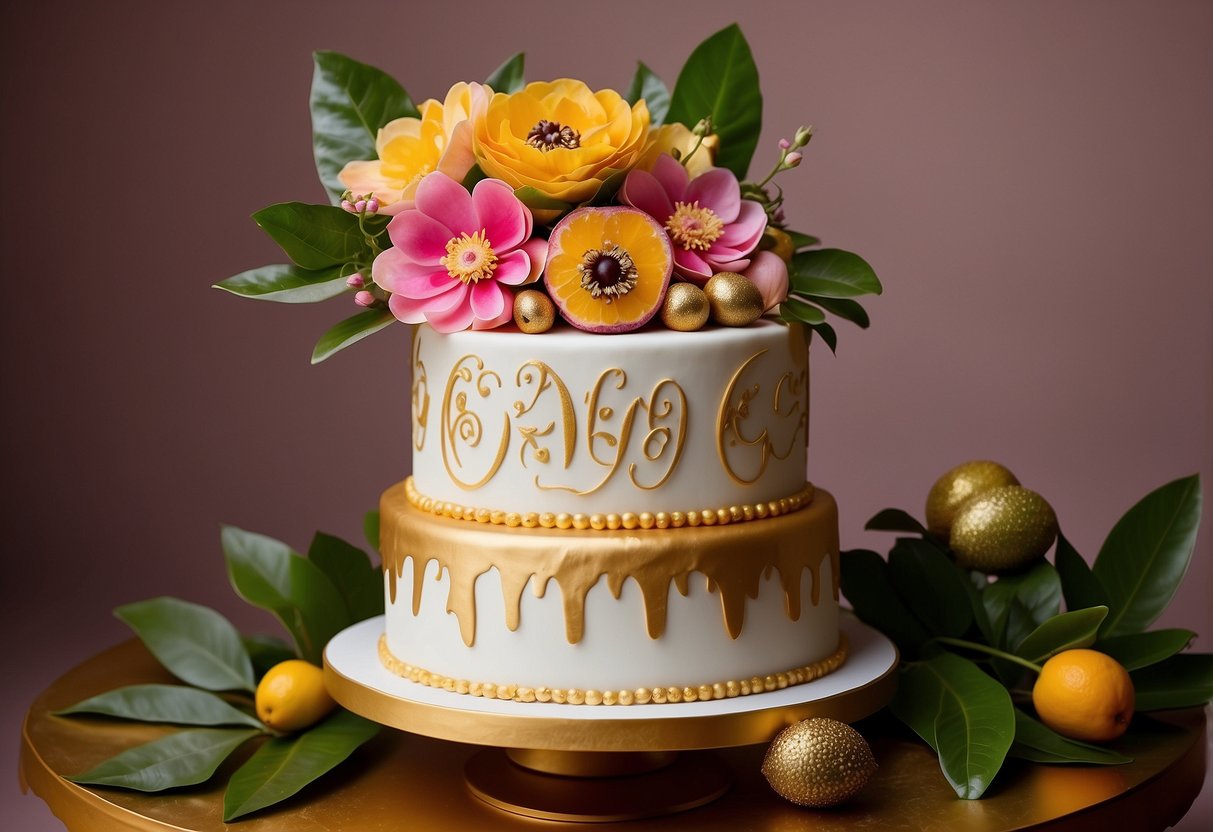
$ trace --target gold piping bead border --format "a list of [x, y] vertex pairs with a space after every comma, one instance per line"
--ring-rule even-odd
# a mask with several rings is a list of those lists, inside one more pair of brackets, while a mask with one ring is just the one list
[[502, 510], [465, 506], [428, 497], [416, 489], [413, 478], [409, 476], [405, 482], [406, 499], [413, 507], [436, 516], [485, 524], [527, 528], [594, 530], [644, 530], [723, 525], [759, 520], [795, 512], [811, 505], [815, 488], [809, 483], [799, 492], [788, 497], [754, 504], [733, 505], [726, 508], [695, 510], [684, 512], [633, 512], [598, 514], [541, 512], [507, 512]]
[[440, 675], [406, 663], [394, 656], [387, 645], [386, 634], [379, 636], [378, 653], [381, 662], [390, 672], [416, 683], [454, 693], [517, 702], [538, 702], [590, 706], [605, 705], [660, 704], [716, 700], [773, 691], [819, 679], [838, 669], [845, 663], [849, 648], [846, 634], [840, 631], [838, 648], [825, 659], [787, 671], [768, 675], [695, 686], [663, 686], [601, 691], [592, 689], [535, 687], [487, 682], [476, 682]]

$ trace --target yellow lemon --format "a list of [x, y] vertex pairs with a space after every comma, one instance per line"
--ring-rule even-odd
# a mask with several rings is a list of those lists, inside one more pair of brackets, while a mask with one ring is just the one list
[[768, 225], [759, 244], [760, 250], [769, 250], [781, 258], [786, 263], [790, 262], [795, 250], [795, 245], [791, 237], [781, 229]]
[[949, 546], [955, 554], [957, 564], [963, 568], [995, 573], [1023, 568], [1043, 557], [1056, 538], [1058, 525], [1055, 513], [1047, 501], [1035, 492], [1017, 485], [1009, 485], [983, 491], [963, 504], [952, 523]]
[[1039, 718], [1054, 731], [1072, 739], [1093, 742], [1109, 741], [1120, 737], [1128, 727], [1134, 710], [1135, 694], [1131, 678], [1123, 666], [1105, 654], [1090, 649], [1072, 649], [1057, 654], [1046, 662], [1033, 688], [1032, 697]]
[[308, 662], [299, 660], [290, 660], [279, 663], [269, 670], [258, 684], [255, 695], [256, 712], [259, 719], [269, 727], [277, 731], [290, 732], [311, 726], [328, 714], [336, 705], [324, 686], [322, 669]]
[[933, 533], [945, 536], [950, 532], [953, 521], [962, 504], [981, 492], [995, 487], [1020, 484], [1014, 474], [1004, 466], [996, 462], [985, 460], [977, 460], [963, 463], [946, 472], [934, 483], [927, 498], [926, 509], [927, 527]]

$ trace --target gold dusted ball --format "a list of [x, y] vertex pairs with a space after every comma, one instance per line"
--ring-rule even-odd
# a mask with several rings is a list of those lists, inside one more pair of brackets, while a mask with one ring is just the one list
[[721, 272], [710, 278], [704, 288], [710, 308], [711, 316], [714, 321], [725, 326], [740, 327], [750, 325], [764, 313], [764, 301], [757, 287], [747, 278], [740, 274], [729, 272]]
[[951, 529], [954, 519], [962, 504], [986, 490], [1007, 485], [1020, 485], [1019, 481], [1011, 471], [999, 463], [986, 460], [977, 460], [963, 463], [951, 469], [936, 480], [927, 497], [926, 508], [927, 527], [932, 533], [947, 537]]
[[776, 736], [767, 750], [761, 770], [772, 788], [784, 798], [797, 805], [816, 808], [834, 806], [851, 798], [863, 788], [877, 768], [872, 752], [863, 737], [848, 724], [828, 718], [812, 718], [787, 727]]
[[528, 334], [538, 334], [548, 331], [554, 324], [556, 316], [555, 306], [551, 299], [544, 293], [538, 290], [528, 289], [520, 292], [514, 297], [513, 312], [513, 317], [516, 324], [521, 331]]
[[952, 525], [949, 543], [960, 567], [990, 573], [995, 573], [1023, 568], [1042, 558], [1057, 537], [1058, 523], [1054, 510], [1042, 496], [1035, 492], [1017, 485], [1008, 485], [987, 490], [972, 498], [961, 507]]
[[670, 329], [680, 331], [697, 331], [707, 322], [710, 312], [708, 298], [704, 290], [691, 283], [677, 282], [670, 285], [660, 311], [661, 321]]

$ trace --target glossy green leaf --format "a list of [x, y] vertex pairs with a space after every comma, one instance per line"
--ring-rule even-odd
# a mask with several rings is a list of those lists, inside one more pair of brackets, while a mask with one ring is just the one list
[[1042, 763], [1060, 764], [1073, 763], [1093, 765], [1117, 765], [1132, 762], [1130, 758], [1105, 748], [1065, 738], [1017, 708], [1015, 712], [1015, 738], [1008, 755], [1016, 758]]
[[1046, 561], [1041, 561], [1026, 573], [1004, 576], [987, 586], [981, 595], [998, 642], [992, 645], [1009, 651], [1019, 644], [1031, 631], [1059, 612], [1061, 599], [1060, 579], [1054, 567]]
[[239, 634], [231, 623], [219, 613], [207, 607], [168, 597], [159, 597], [115, 608], [114, 615], [131, 627], [153, 655], [170, 673], [189, 684], [209, 690], [254, 690], [252, 666]]
[[474, 164], [461, 181], [465, 189], [471, 191], [477, 183], [489, 177], [478, 164]]
[[1063, 594], [1067, 608], [1073, 610], [1099, 606], [1108, 606], [1107, 593], [1086, 562], [1063, 534], [1059, 533], [1056, 546], [1054, 560], [1061, 581]]
[[932, 635], [956, 637], [964, 634], [973, 622], [966, 585], [968, 579], [939, 548], [928, 541], [915, 538], [899, 538], [888, 555], [889, 571], [895, 590], [918, 620], [922, 622]]
[[279, 244], [295, 265], [308, 270], [325, 270], [351, 262], [367, 251], [365, 239], [356, 216], [337, 207], [291, 202], [272, 205], [253, 214], [254, 221]]
[[788, 229], [783, 230], [792, 240], [794, 251], [800, 251], [804, 249], [820, 245], [822, 241], [817, 237]]
[[866, 311], [861, 304], [851, 299], [820, 296], [813, 296], [813, 302], [828, 312], [865, 329], [870, 326], [870, 319]]
[[929, 636], [928, 632], [911, 613], [894, 588], [886, 562], [878, 553], [868, 550], [850, 550], [841, 553], [840, 564], [841, 590], [859, 618], [891, 638], [903, 652], [914, 652]]
[[836, 354], [837, 342], [837, 334], [831, 325], [827, 323], [810, 324], [809, 327], [826, 345], [832, 352]]
[[291, 551], [284, 543], [227, 525], [222, 531], [221, 540], [231, 584], [242, 599], [271, 612], [280, 620], [294, 639], [300, 657], [317, 665], [321, 664], [323, 647], [331, 637], [351, 623], [338, 590], [315, 563]]
[[1136, 698], [1136, 711], [1142, 711], [1201, 706], [1213, 699], [1213, 654], [1199, 653], [1181, 653], [1153, 665], [1131, 672]]
[[567, 212], [573, 208], [571, 204], [554, 198], [531, 186], [526, 186], [515, 189], [515, 196], [525, 205], [533, 210]]
[[372, 308], [363, 311], [343, 320], [323, 334], [314, 348], [311, 360], [312, 364], [320, 363], [338, 352], [383, 329], [395, 322], [395, 318], [389, 310]]
[[208, 728], [181, 731], [120, 753], [86, 772], [65, 778], [78, 784], [113, 786], [148, 792], [156, 792], [171, 788], [200, 784], [209, 779], [224, 760], [241, 745], [261, 732], [250, 729], [221, 729]]
[[[975, 571], [970, 573], [970, 578], [965, 583], [974, 622], [985, 644], [992, 645], [997, 641], [996, 634], [983, 601], [982, 594], [988, 584], [987, 575]], [[1013, 663], [1001, 660], [994, 666], [997, 673], [1001, 668], [1007, 672], [998, 674], [1007, 681], [1017, 678], [1020, 671], [1011, 669]]]
[[1154, 631], [1130, 634], [1101, 639], [1096, 646], [1098, 650], [1105, 653], [1115, 659], [1128, 670], [1137, 670], [1165, 660], [1187, 648], [1196, 635], [1193, 631], [1182, 629], [1163, 629]]
[[838, 298], [851, 298], [868, 294], [881, 294], [882, 286], [871, 266], [859, 255], [839, 249], [818, 249], [798, 253], [794, 255], [790, 264], [790, 291], [805, 295]]
[[641, 99], [645, 101], [650, 115], [651, 125], [656, 126], [663, 124], [670, 105], [670, 93], [664, 82], [647, 66], [642, 62], [638, 62], [637, 70], [625, 97], [629, 104], [634, 104]]
[[380, 547], [380, 511], [376, 509], [368, 512], [364, 515], [363, 524], [363, 528], [364, 538], [373, 551], [378, 552]]
[[943, 773], [960, 798], [979, 799], [1001, 767], [1015, 735], [1014, 709], [1007, 690], [970, 661], [949, 653], [940, 653], [924, 661], [911, 663], [903, 670], [897, 695], [890, 706], [892, 713], [936, 749]]
[[342, 168], [350, 161], [377, 159], [376, 140], [378, 130], [392, 120], [403, 117], [418, 117], [419, 113], [406, 92], [394, 79], [380, 70], [337, 53], [321, 51], [314, 53], [314, 71], [310, 100], [314, 155], [318, 174], [334, 203], [338, 202], [345, 186], [337, 178]]
[[513, 93], [523, 89], [525, 82], [524, 74], [525, 66], [525, 53], [520, 52], [508, 59], [488, 76], [485, 83], [492, 88], [494, 92]]
[[880, 511], [865, 523], [864, 529], [869, 531], [902, 532], [917, 534], [925, 536], [928, 532], [926, 528], [906, 511], [894, 508], [889, 508]]
[[781, 315], [786, 319], [798, 321], [809, 324], [820, 324], [825, 322], [825, 314], [821, 309], [795, 296], [789, 296], [780, 306]]
[[1015, 649], [1015, 654], [1033, 663], [1040, 664], [1059, 652], [1070, 649], [1090, 647], [1094, 643], [1100, 626], [1108, 613], [1108, 607], [1098, 606], [1090, 608], [1065, 612], [1046, 620], [1024, 638]]
[[338, 266], [316, 271], [302, 269], [293, 265], [280, 264], [266, 266], [246, 271], [214, 284], [214, 288], [221, 289], [246, 298], [288, 303], [310, 303], [326, 300], [348, 291], [342, 267]]
[[758, 141], [762, 123], [762, 99], [757, 69], [749, 46], [738, 25], [732, 24], [708, 38], [692, 52], [679, 74], [672, 94], [666, 122], [680, 122], [692, 128], [702, 119], [710, 117], [720, 143], [715, 165], [731, 170], [740, 180], [745, 176]]
[[145, 722], [211, 726], [244, 725], [262, 729], [262, 723], [254, 716], [239, 710], [213, 693], [190, 687], [158, 684], [144, 684], [118, 688], [87, 699], [57, 712], [60, 715], [101, 715]]
[[336, 537], [316, 532], [308, 551], [308, 558], [321, 569], [337, 589], [344, 602], [352, 623], [384, 613], [384, 589], [382, 573], [362, 550]]
[[275, 804], [290, 797], [344, 761], [354, 750], [374, 736], [380, 730], [378, 725], [344, 710], [339, 710], [329, 718], [302, 734], [270, 739], [231, 777], [224, 798], [224, 821], [230, 821]]
[[1153, 491], [1136, 504], [1116, 523], [1102, 546], [1092, 570], [1107, 592], [1110, 610], [1103, 632], [1107, 635], [1118, 635], [1142, 631], [1155, 621], [1171, 600], [1189, 565], [1200, 520], [1202, 498], [1199, 478], [1194, 475], [1170, 483]]
[[298, 658], [296, 651], [283, 640], [273, 636], [258, 634], [241, 636], [243, 643], [250, 656], [257, 678], [261, 677], [270, 669], [281, 662]]

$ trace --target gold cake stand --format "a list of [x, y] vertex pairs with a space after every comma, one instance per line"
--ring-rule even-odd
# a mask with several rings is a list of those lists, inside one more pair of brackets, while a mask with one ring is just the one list
[[325, 679], [331, 693], [344, 707], [382, 724], [432, 738], [491, 747], [471, 757], [464, 772], [471, 794], [495, 808], [533, 818], [583, 822], [621, 821], [670, 814], [705, 805], [729, 790], [728, 769], [706, 750], [766, 743], [783, 727], [810, 717], [827, 717], [854, 723], [884, 707], [895, 692], [897, 651], [887, 638], [846, 613], [840, 622], [851, 649], [843, 667], [813, 682], [750, 696], [700, 702], [618, 706], [597, 706], [526, 703], [479, 698], [425, 686], [394, 675], [378, 662], [377, 643], [383, 631], [383, 617], [363, 621], [332, 638], [325, 652]]

